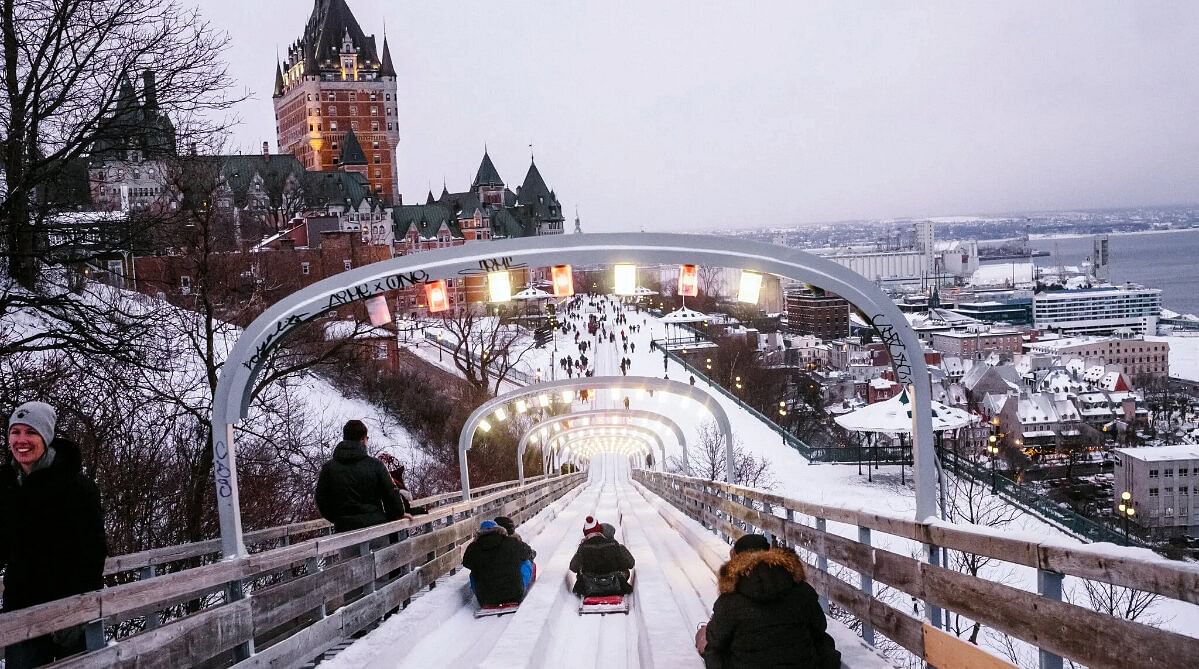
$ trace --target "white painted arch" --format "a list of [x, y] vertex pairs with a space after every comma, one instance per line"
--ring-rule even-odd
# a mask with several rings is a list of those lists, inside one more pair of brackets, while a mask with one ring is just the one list
[[[569, 445], [573, 438], [579, 438], [579, 441], [602, 441], [609, 438], [622, 439], [635, 439], [644, 443], [652, 453], [652, 446], [657, 445], [659, 453], [664, 454], [665, 449], [662, 436], [651, 428], [638, 425], [626, 425], [624, 426], [591, 426], [571, 428], [554, 434], [549, 439], [550, 451], [556, 446], [560, 448]], [[615, 437], [606, 435], [593, 435], [593, 431], [608, 429], [610, 428], [629, 430], [630, 434]]]
[[229, 354], [218, 383], [212, 415], [215, 484], [220, 515], [223, 553], [228, 557], [247, 554], [243, 545], [236, 472], [235, 422], [247, 417], [253, 387], [270, 352], [298, 327], [339, 306], [431, 280], [512, 267], [569, 264], [581, 266], [626, 262], [640, 265], [690, 263], [762, 272], [800, 281], [840, 295], [861, 311], [888, 347], [898, 383], [907, 386], [913, 401], [913, 445], [917, 519], [936, 516], [937, 479], [931, 420], [929, 378], [920, 341], [894, 303], [865, 278], [833, 262], [799, 250], [740, 239], [702, 235], [655, 233], [551, 236], [493, 241], [423, 252], [371, 264], [324, 279], [272, 305], [247, 327]]
[[[591, 377], [561, 379], [515, 389], [491, 399], [481, 405], [469, 415], [459, 436], [459, 461], [463, 500], [470, 500], [471, 490], [468, 463], [468, 453], [480, 423], [493, 415], [496, 408], [512, 404], [521, 399], [543, 395], [554, 395], [568, 391], [576, 395], [581, 389], [600, 390], [623, 389], [632, 392], [643, 390], [683, 397], [698, 403], [712, 415], [726, 445], [734, 443], [731, 425], [728, 416], [714, 394], [695, 386], [679, 381], [641, 376], [597, 376]], [[726, 447], [726, 476], [731, 479], [733, 469], [733, 452]]]
[[[689, 470], [689, 459], [687, 455], [687, 444], [685, 435], [678, 423], [664, 413], [649, 410], [615, 408], [575, 412], [554, 416], [533, 425], [522, 435], [518, 443], [516, 459], [518, 472], [518, 479], [522, 485], [525, 477], [523, 457], [534, 435], [541, 431], [552, 429], [554, 425], [572, 421], [613, 418], [627, 420], [643, 420], [657, 422], [671, 431], [683, 450], [683, 461], [685, 468]], [[539, 436], [542, 447], [555, 435], [549, 434]], [[664, 468], [666, 459], [663, 446], [661, 456], [661, 467]]]
[[592, 428], [571, 428], [554, 435], [550, 440], [550, 450], [559, 457], [558, 465], [560, 466], [562, 453], [570, 451], [573, 457], [582, 462], [582, 445], [589, 444], [593, 441], [603, 441], [609, 439], [616, 439], [628, 441], [638, 441], [642, 446], [637, 450], [642, 453], [651, 453], [656, 442], [661, 449], [662, 437], [649, 428], [640, 428], [633, 430], [633, 433], [613, 438], [606, 436], [592, 436], [588, 434]]

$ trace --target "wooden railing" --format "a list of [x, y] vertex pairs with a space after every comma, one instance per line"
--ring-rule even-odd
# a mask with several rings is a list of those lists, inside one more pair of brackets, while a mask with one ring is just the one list
[[[317, 522], [267, 529], [252, 541], [285, 543], [238, 559], [221, 560], [165, 575], [143, 579], [0, 615], [0, 647], [82, 624], [88, 626], [88, 652], [57, 663], [54, 667], [155, 667], [294, 666], [314, 658], [340, 640], [374, 624], [388, 612], [404, 607], [412, 595], [458, 567], [462, 553], [481, 516], [509, 515], [519, 524], [582, 483], [583, 474], [539, 479], [522, 486], [507, 483], [490, 486], [491, 491], [464, 502], [454, 494], [419, 501], [435, 505], [427, 515], [340, 534], [324, 535], [288, 544], [286, 538], [324, 530]], [[202, 542], [115, 558], [108, 565], [115, 570], [146, 569], [169, 562], [201, 557], [214, 551]], [[107, 626], [109, 634], [95, 633]]]
[[[1107, 545], [1074, 545], [1009, 537], [991, 528], [935, 522], [918, 522], [905, 518], [806, 502], [726, 484], [671, 474], [638, 470], [633, 478], [688, 515], [730, 540], [752, 531], [767, 534], [796, 549], [817, 568], [808, 570], [810, 582], [826, 601], [830, 600], [861, 620], [864, 640], [873, 644], [876, 631], [937, 668], [1013, 666], [938, 628], [944, 610], [952, 611], [1039, 649], [1041, 668], [1062, 667], [1062, 657], [1092, 668], [1194, 668], [1199, 657], [1199, 639], [1113, 616], [1062, 601], [1064, 575], [1155, 594], [1191, 604], [1199, 604], [1199, 567], [1187, 563], [1171, 562], [1140, 549]], [[946, 551], [958, 551], [1037, 569], [1037, 593], [941, 567]], [[892, 535], [925, 545], [930, 560], [925, 561], [870, 545], [872, 531]], [[924, 602], [930, 623], [877, 597], [875, 583], [884, 584]], [[857, 541], [826, 530], [829, 521], [856, 527]], [[829, 560], [845, 568], [830, 572]], [[834, 572], [852, 573], [847, 581]]]
[[[221, 550], [220, 538], [148, 550], [107, 558], [103, 575], [110, 578], [124, 576], [129, 577], [131, 572], [137, 571], [137, 578], [142, 579], [157, 576], [160, 569], [173, 567], [175, 563], [219, 559]], [[244, 533], [243, 539], [248, 551], [255, 552], [289, 545], [299, 540], [332, 533], [332, 524], [322, 519], [318, 519]], [[425, 507], [431, 511], [442, 506], [462, 501], [461, 491], [456, 491], [413, 500], [413, 505]], [[518, 486], [518, 481], [507, 481], [480, 487], [472, 492], [476, 495], [483, 495]], [[541, 480], [542, 475], [525, 479], [527, 484]]]

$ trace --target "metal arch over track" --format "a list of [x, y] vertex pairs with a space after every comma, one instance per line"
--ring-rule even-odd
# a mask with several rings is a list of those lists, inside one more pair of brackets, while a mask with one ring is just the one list
[[[467, 452], [471, 447], [475, 433], [480, 424], [498, 408], [527, 397], [567, 392], [575, 393], [586, 388], [592, 390], [625, 389], [634, 392], [640, 390], [664, 393], [681, 396], [699, 403], [712, 414], [723, 437], [726, 445], [734, 443], [729, 417], [714, 395], [702, 389], [680, 381], [640, 376], [597, 376], [591, 377], [564, 379], [519, 388], [487, 401], [469, 415], [459, 436], [459, 453], [460, 471], [463, 499], [470, 500], [470, 483]], [[731, 484], [733, 466], [733, 451], [726, 447], [726, 472]]]
[[[560, 444], [564, 446], [574, 437], [584, 437], [579, 441], [590, 440], [600, 441], [610, 438], [622, 439], [627, 438], [634, 438], [643, 441], [649, 446], [656, 444], [660, 453], [664, 453], [664, 443], [660, 434], [651, 428], [638, 425], [626, 425], [622, 426], [591, 426], [571, 428], [554, 434], [549, 438], [550, 444]], [[632, 434], [622, 435], [595, 434], [595, 431], [608, 429], [629, 430]]]
[[[551, 417], [532, 426], [521, 437], [517, 447], [517, 459], [518, 479], [522, 485], [524, 481], [524, 466], [523, 457], [533, 436], [539, 431], [551, 428], [553, 425], [574, 420], [584, 420], [607, 417], [654, 421], [661, 424], [672, 431], [683, 450], [684, 473], [689, 474], [689, 461], [685, 436], [678, 423], [665, 414], [649, 410], [616, 408], [612, 409], [590, 410]], [[541, 443], [544, 444], [555, 435], [540, 435]], [[665, 468], [665, 456], [663, 447], [662, 467]], [[601, 422], [599, 426], [607, 425]]]
[[[591, 457], [595, 453], [587, 453], [586, 444], [599, 441], [603, 438], [595, 437], [585, 437], [567, 444], [560, 445], [555, 444], [555, 452], [560, 456], [565, 453], [570, 453], [571, 461], [580, 466], [581, 470], [589, 467]], [[638, 454], [648, 454], [653, 451], [648, 436], [637, 434], [624, 437], [630, 441], [640, 442], [641, 446], [636, 449]], [[618, 453], [614, 450], [601, 449], [595, 452], [599, 453]], [[556, 466], [560, 467], [564, 462], [560, 459]], [[633, 462], [630, 462], [630, 468], [634, 466]], [[630, 458], [635, 456], [630, 454]]]
[[845, 298], [864, 314], [890, 352], [897, 382], [907, 387], [913, 402], [914, 469], [917, 521], [935, 517], [938, 484], [931, 422], [930, 381], [920, 341], [896, 305], [872, 283], [847, 268], [803, 251], [758, 242], [714, 236], [658, 233], [620, 234], [616, 233], [541, 237], [492, 241], [424, 252], [373, 263], [321, 280], [276, 303], [246, 327], [225, 362], [215, 394], [212, 414], [214, 475], [221, 526], [222, 550], [226, 557], [247, 554], [243, 544], [236, 471], [235, 421], [247, 418], [254, 385], [270, 353], [295, 329], [332, 309], [390, 291], [419, 285], [427, 281], [510, 268], [563, 264], [590, 265], [618, 263], [655, 264], [693, 263], [772, 274], [816, 286]]

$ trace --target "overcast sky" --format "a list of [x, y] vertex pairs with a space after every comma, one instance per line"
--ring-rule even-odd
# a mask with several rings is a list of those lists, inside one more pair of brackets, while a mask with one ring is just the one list
[[[382, 40], [385, 22], [399, 79], [400, 185], [406, 202], [423, 201], [430, 186], [438, 193], [444, 176], [451, 190], [466, 190], [486, 146], [505, 181], [514, 189], [526, 172], [532, 142], [538, 166], [572, 218], [576, 205], [587, 231], [711, 229], [840, 220], [1199, 202], [1199, 2], [859, 2], [655, 0], [510, 0], [488, 3], [451, 0], [348, 0], [364, 31]], [[201, 0], [202, 11], [231, 36], [230, 71], [255, 97], [241, 107], [235, 143], [250, 150], [276, 138], [271, 100], [276, 51], [299, 37], [314, 4], [309, 0]]]

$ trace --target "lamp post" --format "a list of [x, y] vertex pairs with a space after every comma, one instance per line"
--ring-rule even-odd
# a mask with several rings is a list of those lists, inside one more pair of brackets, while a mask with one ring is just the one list
[[783, 445], [787, 446], [786, 433], [786, 428], [784, 424], [787, 413], [785, 406], [785, 401], [780, 401], [778, 411], [780, 418], [779, 424]]
[[709, 382], [709, 386], [712, 386], [712, 362], [711, 358], [706, 358], [705, 366], [706, 368], [706, 375]]
[[997, 490], [996, 465], [996, 458], [1000, 450], [997, 445], [998, 439], [998, 435], [990, 435], [989, 442], [986, 448], [990, 456], [991, 464], [991, 494], [996, 494]]
[[1127, 491], [1121, 492], [1121, 502], [1117, 508], [1119, 513], [1123, 520], [1124, 531], [1127, 546], [1131, 544], [1129, 526], [1129, 521], [1135, 514], [1135, 509], [1131, 500], [1131, 493]]

